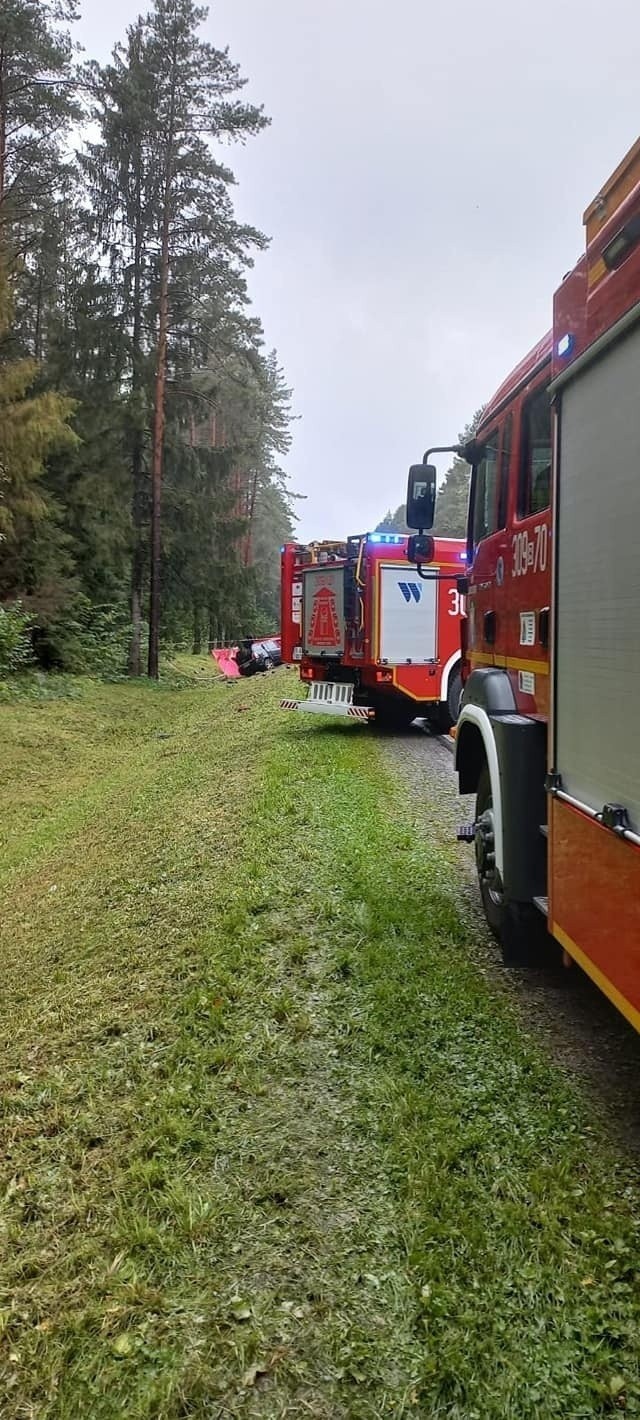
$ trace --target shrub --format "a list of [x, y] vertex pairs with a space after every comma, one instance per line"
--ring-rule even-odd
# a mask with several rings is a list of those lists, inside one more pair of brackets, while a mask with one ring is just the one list
[[9, 605], [0, 606], [0, 677], [10, 674], [27, 665], [32, 660], [30, 629], [31, 620], [19, 601]]
[[128, 610], [123, 604], [94, 605], [83, 595], [76, 597], [70, 606], [47, 621], [41, 620], [35, 632], [35, 652], [38, 660], [44, 669], [62, 670], [71, 674], [118, 678], [126, 673], [130, 626]]

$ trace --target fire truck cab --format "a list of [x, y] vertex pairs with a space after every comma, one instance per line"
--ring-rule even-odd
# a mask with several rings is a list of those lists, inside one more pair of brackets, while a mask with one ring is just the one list
[[[635, 688], [640, 674], [640, 477], [640, 140], [612, 175], [585, 213], [586, 252], [555, 294], [552, 330], [510, 375], [485, 410], [474, 441], [464, 451], [471, 465], [468, 529], [468, 613], [462, 624], [464, 690], [456, 738], [456, 765], [462, 794], [476, 793], [475, 819], [461, 834], [474, 844], [485, 913], [508, 961], [529, 959], [553, 937], [591, 976], [636, 1027], [640, 1029], [640, 755]], [[411, 470], [409, 496], [418, 475]]]
[[455, 722], [462, 687], [460, 637], [461, 596], [457, 581], [465, 569], [465, 544], [459, 540], [436, 539], [435, 560], [426, 577], [419, 576], [407, 556], [408, 538], [396, 534], [370, 533], [338, 542], [285, 545], [281, 555], [281, 629], [283, 662], [298, 665], [301, 679], [309, 688], [308, 698], [283, 700], [282, 708], [369, 720], [393, 727], [407, 725], [418, 716], [427, 718], [435, 730], [445, 731]]
[[455, 760], [461, 793], [477, 793], [473, 833], [483, 905], [489, 924], [500, 940], [505, 960], [526, 958], [546, 934], [540, 907], [546, 895], [546, 822], [545, 782], [550, 674], [551, 522], [552, 413], [550, 395], [552, 337], [549, 333], [518, 365], [485, 408], [475, 439], [464, 451], [472, 467], [468, 521], [468, 583], [467, 616], [463, 631], [464, 710], [457, 731]]

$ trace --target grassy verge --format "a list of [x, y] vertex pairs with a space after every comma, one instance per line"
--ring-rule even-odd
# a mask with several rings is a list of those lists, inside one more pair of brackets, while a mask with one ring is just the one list
[[581, 1102], [522, 1038], [507, 1009], [468, 963], [448, 867], [408, 827], [370, 735], [279, 715], [280, 680], [180, 690], [93, 686], [78, 703], [0, 709], [18, 775], [19, 829], [4, 867], [2, 1107], [6, 1165], [2, 1224], [0, 1413], [11, 1418], [173, 1420], [188, 1416], [442, 1417], [499, 1420], [638, 1413], [637, 1188], [608, 1155]]

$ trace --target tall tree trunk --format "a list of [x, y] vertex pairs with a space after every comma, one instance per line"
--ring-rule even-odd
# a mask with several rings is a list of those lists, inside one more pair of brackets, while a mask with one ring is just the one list
[[34, 338], [34, 358], [39, 363], [41, 359], [41, 338], [43, 295], [42, 252], [40, 254], [38, 272], [38, 278]]
[[202, 648], [202, 624], [201, 609], [197, 601], [193, 604], [193, 638], [192, 653], [200, 656]]
[[142, 612], [146, 550], [144, 538], [146, 505], [143, 459], [143, 436], [141, 424], [142, 412], [140, 405], [143, 387], [141, 347], [142, 341], [142, 249], [141, 182], [139, 173], [136, 194], [136, 224], [134, 248], [133, 316], [132, 347], [132, 402], [133, 426], [131, 456], [132, 490], [132, 506], [131, 620], [132, 630], [128, 661], [128, 674], [136, 678], [142, 675]]
[[6, 179], [6, 148], [7, 110], [6, 79], [7, 63], [4, 49], [0, 47], [0, 208], [5, 195]]
[[9, 222], [5, 234], [5, 214], [4, 207], [6, 195], [7, 171], [7, 110], [8, 106], [7, 91], [7, 60], [5, 50], [0, 46], [0, 264], [4, 265], [7, 260], [7, 252], [9, 241]]
[[247, 505], [246, 509], [247, 525], [247, 530], [245, 536], [243, 554], [243, 564], [245, 568], [251, 566], [252, 556], [252, 545], [253, 525], [259, 477], [257, 469], [251, 477], [247, 493]]
[[132, 564], [131, 611], [132, 632], [129, 649], [128, 666], [128, 674], [132, 677], [140, 677], [142, 673], [142, 598], [140, 590], [141, 569], [140, 549], [136, 546], [133, 553]]
[[169, 236], [169, 207], [170, 177], [166, 181], [162, 231], [159, 315], [152, 454], [151, 509], [151, 556], [148, 677], [157, 679], [159, 674], [159, 651], [161, 568], [161, 500], [163, 449], [165, 420], [165, 397], [167, 354]]
[[170, 222], [170, 207], [173, 171], [173, 152], [175, 137], [175, 101], [177, 37], [174, 36], [167, 145], [164, 182], [160, 272], [159, 314], [152, 455], [151, 518], [151, 557], [148, 677], [159, 679], [159, 650], [161, 571], [161, 502], [168, 336], [168, 301]]

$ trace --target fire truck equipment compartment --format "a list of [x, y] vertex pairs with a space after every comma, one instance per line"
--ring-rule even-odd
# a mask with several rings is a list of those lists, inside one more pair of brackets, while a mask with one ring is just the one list
[[303, 650], [306, 655], [331, 658], [339, 656], [344, 651], [344, 570], [342, 565], [319, 564], [305, 569], [305, 591], [303, 607]]
[[436, 614], [438, 585], [436, 579], [424, 580], [396, 564], [380, 567], [380, 634], [378, 652], [378, 659], [391, 665], [406, 664], [423, 664], [434, 660], [437, 653]]
[[558, 486], [556, 630], [556, 735], [554, 764], [561, 777], [563, 791], [599, 814], [607, 802], [625, 806], [631, 830], [640, 834], [640, 757], [637, 746], [637, 709], [640, 692], [640, 565], [637, 546], [640, 527], [640, 423], [638, 419], [638, 393], [640, 389], [640, 322], [601, 358], [583, 368], [563, 388], [560, 412], [560, 452]]

